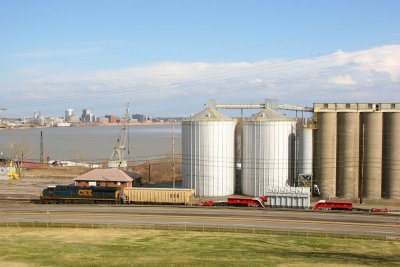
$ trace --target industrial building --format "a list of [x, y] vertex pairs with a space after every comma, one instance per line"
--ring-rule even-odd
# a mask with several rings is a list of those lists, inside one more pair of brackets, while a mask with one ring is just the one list
[[94, 169], [86, 173], [75, 178], [74, 181], [75, 186], [91, 186], [114, 187], [118, 187], [123, 188], [128, 187], [132, 187], [134, 179], [139, 179], [140, 177], [134, 174], [128, 174], [122, 170], [115, 168], [110, 168], [108, 169]]
[[[197, 196], [223, 196], [235, 193], [256, 196], [263, 196], [269, 192], [289, 190], [291, 186], [301, 186], [312, 187], [322, 198], [367, 199], [400, 199], [400, 103], [314, 103], [313, 108], [287, 105], [268, 102], [264, 104], [209, 104], [206, 109], [182, 121], [183, 187], [195, 189]], [[217, 108], [245, 109], [262, 109], [250, 118], [230, 118], [218, 112]], [[310, 114], [310, 120], [286, 117], [278, 112], [279, 109], [306, 112]]]
[[314, 128], [314, 154], [313, 158], [314, 172], [314, 182], [319, 187], [322, 197], [327, 198], [335, 197], [346, 198], [355, 198], [378, 199], [382, 198], [395, 199], [400, 199], [400, 103], [314, 103]]

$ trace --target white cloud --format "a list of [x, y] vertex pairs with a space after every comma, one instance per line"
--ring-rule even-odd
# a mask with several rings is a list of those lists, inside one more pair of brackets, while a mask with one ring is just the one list
[[356, 83], [352, 77], [350, 75], [346, 74], [345, 75], [341, 75], [333, 77], [327, 80], [330, 82], [337, 85], [355, 85]]
[[263, 102], [265, 98], [277, 98], [286, 103], [301, 104], [311, 104], [318, 101], [400, 101], [400, 90], [398, 90], [400, 78], [400, 45], [390, 45], [352, 52], [338, 51], [329, 55], [297, 60], [269, 60], [257, 62], [240, 62], [218, 63], [197, 62], [193, 63], [175, 62], [167, 62], [146, 66], [114, 70], [105, 70], [92, 73], [37, 75], [26, 82], [16, 83], [0, 84], [0, 98], [13, 100], [16, 107], [22, 108], [34, 97], [30, 105], [45, 106], [57, 103], [57, 108], [63, 109], [71, 103], [85, 103], [81, 106], [101, 106], [106, 110], [105, 104], [110, 105], [127, 102], [131, 98], [140, 108], [172, 114], [187, 109], [199, 110], [208, 98], [214, 98], [219, 102], [245, 103], [250, 101]]
[[101, 50], [101, 49], [97, 47], [93, 47], [91, 48], [74, 49], [68, 50], [45, 50], [31, 51], [19, 53], [11, 54], [4, 56], [7, 58], [44, 58], [62, 56], [70, 56], [83, 54], [97, 52]]

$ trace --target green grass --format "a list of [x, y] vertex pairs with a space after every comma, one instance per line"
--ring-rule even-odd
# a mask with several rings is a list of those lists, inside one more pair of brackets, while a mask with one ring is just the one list
[[214, 232], [192, 232], [144, 229], [116, 229], [48, 228], [0, 227], [0, 266], [356, 266], [400, 266], [400, 242], [394, 241], [305, 237], [262, 234]]

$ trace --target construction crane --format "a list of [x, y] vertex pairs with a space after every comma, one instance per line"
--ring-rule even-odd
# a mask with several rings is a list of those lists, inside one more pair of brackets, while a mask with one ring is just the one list
[[127, 166], [127, 162], [124, 158], [125, 145], [127, 136], [127, 130], [125, 126], [124, 126], [121, 131], [120, 136], [114, 149], [109, 162], [108, 163], [108, 168], [126, 168]]

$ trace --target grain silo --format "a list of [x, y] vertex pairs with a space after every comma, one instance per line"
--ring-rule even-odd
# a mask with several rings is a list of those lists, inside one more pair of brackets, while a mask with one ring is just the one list
[[244, 195], [261, 196], [266, 192], [272, 188], [284, 187], [291, 184], [291, 180], [294, 174], [295, 150], [295, 140], [296, 120], [287, 117], [271, 109], [265, 109], [248, 119], [243, 120], [242, 125], [242, 191]]
[[337, 197], [350, 198], [350, 199], [358, 197], [359, 180], [359, 144], [360, 122], [360, 115], [358, 111], [350, 112], [338, 112], [337, 147]]
[[235, 170], [234, 163], [234, 142], [235, 138], [234, 134], [236, 122], [232, 119], [223, 115], [212, 108], [209, 107], [201, 112], [187, 119], [182, 122], [182, 133], [183, 187], [188, 188], [195, 189], [197, 196], [206, 197], [222, 196], [229, 195], [234, 193], [234, 174]]
[[336, 167], [337, 131], [337, 112], [324, 111], [315, 113], [317, 125], [315, 132], [313, 165], [314, 167], [314, 182], [318, 187], [320, 191], [321, 197], [325, 198], [336, 197]]
[[384, 121], [383, 144], [384, 147], [383, 152], [383, 184], [382, 188], [383, 190], [382, 194], [384, 198], [396, 199], [396, 200], [400, 199], [400, 112], [390, 112], [384, 113]]
[[361, 189], [365, 198], [370, 199], [381, 199], [382, 173], [383, 133], [383, 113], [379, 111], [374, 112], [361, 112], [360, 138], [361, 160], [360, 158], [361, 170]]
[[313, 129], [311, 128], [301, 127], [303, 128], [298, 128], [297, 140], [298, 140], [297, 166], [299, 175], [303, 175], [312, 176], [313, 172], [313, 132], [312, 134]]

